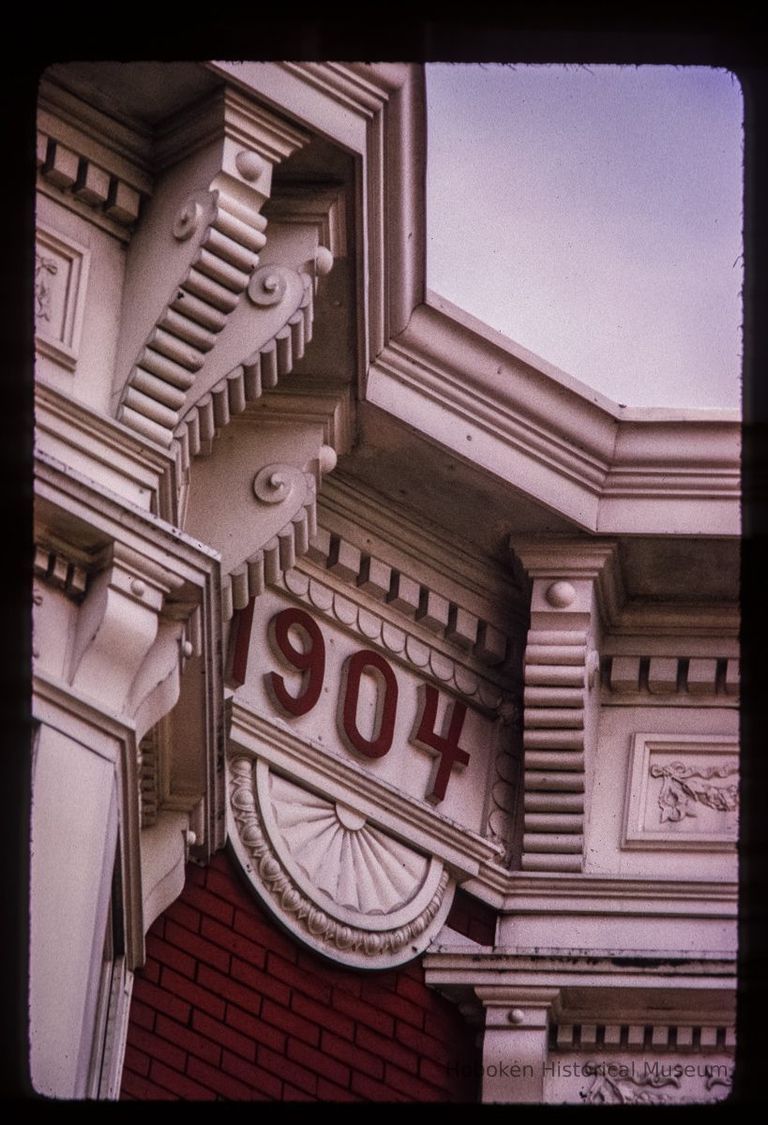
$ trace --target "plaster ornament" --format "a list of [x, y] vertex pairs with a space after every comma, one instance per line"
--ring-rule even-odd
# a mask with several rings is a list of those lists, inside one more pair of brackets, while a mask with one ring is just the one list
[[454, 885], [441, 861], [421, 854], [368, 821], [367, 817], [343, 801], [312, 792], [294, 780], [275, 774], [267, 763], [240, 754], [229, 759], [231, 812], [235, 850], [258, 895], [283, 925], [311, 948], [343, 963], [365, 968], [384, 968], [405, 963], [424, 950], [442, 926], [452, 901]]
[[730, 812], [738, 809], [739, 801], [738, 782], [728, 785], [711, 784], [712, 780], [732, 777], [738, 773], [738, 765], [689, 767], [678, 761], [667, 765], [651, 764], [650, 771], [651, 777], [664, 779], [658, 799], [661, 821], [679, 822], [686, 817], [695, 817], [697, 803], [722, 812]]
[[256, 497], [263, 502], [271, 504], [280, 503], [289, 498], [292, 493], [302, 481], [304, 474], [298, 469], [289, 465], [270, 464], [262, 468], [256, 475], [253, 482], [253, 490]]
[[247, 182], [256, 182], [263, 173], [265, 166], [265, 161], [255, 152], [247, 150], [242, 150], [235, 156], [235, 164], [238, 172]]
[[[678, 1063], [665, 1064], [666, 1074], [660, 1065], [657, 1073], [651, 1072], [614, 1077], [606, 1074], [597, 1074], [589, 1088], [581, 1091], [580, 1096], [586, 1104], [621, 1105], [705, 1104], [719, 1102], [728, 1096], [731, 1083], [730, 1077], [721, 1077], [712, 1070], [706, 1075], [703, 1092], [697, 1096], [680, 1096], [681, 1079], [675, 1072]], [[711, 1092], [719, 1086], [723, 1087], [722, 1091]], [[676, 1092], [661, 1088], [673, 1087]]]
[[545, 593], [545, 598], [550, 605], [556, 608], [565, 608], [572, 604], [576, 596], [576, 591], [574, 587], [570, 582], [564, 581], [556, 581], [549, 586]]
[[279, 304], [286, 292], [287, 284], [283, 270], [279, 267], [265, 265], [255, 271], [247, 286], [247, 294], [252, 303], [264, 307]]
[[[204, 212], [203, 197], [199, 198], [192, 196], [182, 207], [175, 218], [172, 229], [174, 237], [179, 241], [186, 241], [198, 230], [203, 220]], [[209, 202], [210, 196], [205, 192], [205, 200]]]
[[51, 290], [48, 276], [55, 276], [58, 270], [57, 263], [52, 259], [36, 255], [35, 264], [35, 286], [36, 316], [41, 319], [50, 320], [51, 314]]

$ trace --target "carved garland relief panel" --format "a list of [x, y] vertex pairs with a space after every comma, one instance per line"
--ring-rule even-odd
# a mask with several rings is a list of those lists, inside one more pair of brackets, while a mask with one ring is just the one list
[[[241, 863], [267, 907], [304, 942], [327, 956], [358, 967], [381, 968], [405, 962], [425, 949], [445, 921], [457, 881], [478, 872], [478, 854], [491, 861], [508, 862], [513, 849], [514, 769], [512, 762], [515, 710], [507, 657], [511, 647], [503, 633], [408, 575], [406, 559], [397, 571], [320, 528], [309, 558], [298, 561], [235, 616], [230, 638], [229, 681], [235, 687], [233, 735], [230, 740], [230, 836]], [[291, 741], [290, 761], [269, 744]], [[242, 738], [237, 732], [256, 724], [257, 738]], [[429, 844], [450, 837], [453, 851]], [[456, 640], [459, 614], [466, 636]], [[340, 556], [360, 565], [338, 567]]]
[[90, 251], [85, 247], [45, 226], [38, 227], [35, 257], [34, 283], [36, 346], [39, 352], [69, 370], [74, 370], [78, 357], [83, 320], [89, 267]]
[[636, 734], [633, 740], [627, 795], [624, 837], [624, 846], [632, 848], [661, 848], [732, 849], [737, 838], [739, 797], [738, 764], [738, 747], [736, 738], [697, 735], [664, 737], [660, 735]]
[[732, 1008], [726, 1003], [718, 1016], [669, 1011], [666, 1024], [644, 1011], [625, 1010], [622, 1021], [558, 1021], [550, 1029], [550, 1051], [544, 1070], [547, 1100], [556, 1103], [581, 1103], [589, 1105], [651, 1105], [708, 1104], [724, 1100], [731, 1092], [734, 1069], [735, 1030]]

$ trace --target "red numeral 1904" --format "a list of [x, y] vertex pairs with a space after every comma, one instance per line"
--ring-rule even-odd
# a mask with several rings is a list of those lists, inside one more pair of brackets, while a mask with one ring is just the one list
[[[382, 655], [372, 650], [362, 649], [348, 657], [344, 665], [339, 712], [339, 729], [348, 746], [360, 755], [372, 759], [381, 758], [390, 751], [394, 738], [399, 689], [393, 669]], [[296, 717], [305, 715], [315, 707], [322, 693], [326, 666], [326, 646], [320, 627], [307, 612], [299, 608], [288, 608], [276, 614], [269, 623], [270, 643], [283, 660], [302, 676], [299, 692], [291, 695], [282, 676], [274, 671], [268, 674], [267, 680], [273, 699], [286, 715]], [[436, 731], [439, 691], [432, 685], [425, 683], [418, 688], [420, 697], [417, 716], [410, 739], [411, 743], [438, 757], [426, 798], [434, 803], [442, 802], [453, 769], [466, 767], [470, 760], [470, 754], [459, 745], [467, 708], [461, 701], [453, 701], [447, 724], [447, 733], [441, 734]], [[377, 700], [375, 729], [370, 737], [361, 732], [358, 723], [360, 685], [363, 674], [371, 675], [376, 684]], [[291, 636], [291, 628], [299, 630], [302, 643], [298, 648]]]

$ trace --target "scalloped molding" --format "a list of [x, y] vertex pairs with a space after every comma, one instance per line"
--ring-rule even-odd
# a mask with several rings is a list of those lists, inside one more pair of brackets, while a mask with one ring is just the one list
[[[457, 645], [450, 657], [416, 633], [407, 617], [399, 628], [364, 603], [357, 589], [353, 600], [340, 595], [339, 591], [315, 577], [310, 568], [303, 564], [301, 568], [286, 572], [275, 585], [284, 589], [324, 618], [356, 634], [364, 645], [374, 644], [411, 666], [418, 674], [432, 678], [442, 687], [448, 687], [501, 720], [506, 727], [518, 730], [520, 725], [520, 710], [516, 702], [517, 694], [511, 691], [506, 677], [456, 658]], [[490, 839], [505, 847], [504, 863], [510, 863], [513, 847], [513, 823], [519, 792], [521, 770], [511, 732], [509, 738], [500, 739], [494, 762], [494, 776], [491, 784], [487, 831]]]
[[503, 665], [509, 657], [512, 647], [509, 638], [492, 624], [439, 593], [431, 583], [416, 580], [401, 569], [389, 565], [373, 554], [362, 551], [344, 537], [320, 526], [311, 543], [308, 554], [310, 560], [349, 587], [362, 590], [374, 600], [386, 605], [400, 617], [413, 621], [423, 630], [447, 642], [449, 647], [471, 653], [480, 664], [491, 667]]
[[[339, 963], [366, 969], [388, 968], [405, 963], [422, 953], [442, 925], [452, 903], [454, 884], [439, 860], [428, 860], [378, 829], [367, 828], [365, 818], [307, 790], [294, 783], [283, 782], [283, 811], [292, 791], [298, 810], [308, 803], [332, 836], [335, 830], [346, 837], [347, 849], [361, 836], [369, 851], [375, 841], [378, 873], [372, 871], [374, 886], [366, 889], [381, 906], [364, 911], [351, 908], [347, 900], [358, 892], [359, 871], [340, 860], [337, 874], [348, 882], [345, 888], [337, 880], [333, 884], [341, 903], [331, 894], [314, 890], [309, 879], [300, 878], [291, 838], [277, 825], [274, 804], [270, 807], [270, 768], [265, 762], [234, 755], [229, 760], [231, 794], [230, 801], [235, 852], [258, 895], [278, 920], [304, 944]], [[408, 856], [412, 857], [411, 877], [401, 876], [401, 884], [411, 882], [410, 891], [393, 896], [389, 881], [381, 879], [381, 868], [401, 869]], [[329, 870], [333, 865], [333, 856], [317, 857]]]
[[378, 605], [357, 586], [350, 589], [343, 582], [336, 586], [322, 570], [316, 569], [308, 559], [302, 559], [293, 570], [287, 571], [273, 583], [282, 587], [291, 595], [328, 619], [355, 633], [366, 644], [371, 642], [394, 654], [420, 674], [426, 674], [490, 711], [496, 711], [503, 701], [514, 702], [514, 692], [504, 672], [488, 666], [460, 645], [430, 633], [398, 606]]

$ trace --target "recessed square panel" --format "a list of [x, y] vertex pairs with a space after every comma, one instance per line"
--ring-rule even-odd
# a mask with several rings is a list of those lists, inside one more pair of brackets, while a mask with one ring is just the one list
[[40, 227], [37, 234], [35, 256], [35, 283], [34, 288], [36, 347], [40, 352], [72, 371], [77, 361], [83, 319], [90, 253], [88, 249], [48, 228]]
[[738, 746], [735, 738], [723, 736], [635, 734], [631, 751], [625, 812], [624, 846], [631, 848], [700, 848], [706, 850], [734, 847], [737, 834], [739, 798]]

